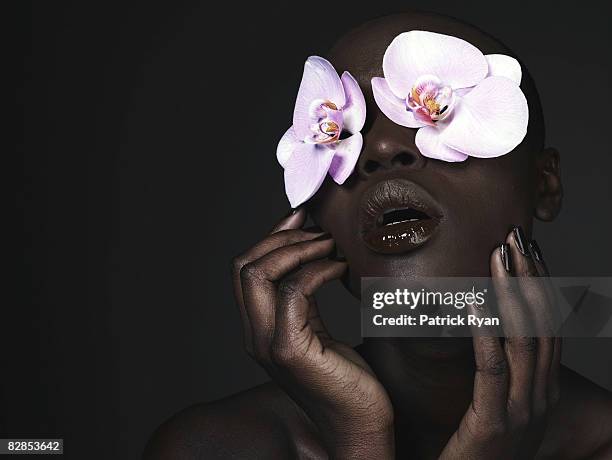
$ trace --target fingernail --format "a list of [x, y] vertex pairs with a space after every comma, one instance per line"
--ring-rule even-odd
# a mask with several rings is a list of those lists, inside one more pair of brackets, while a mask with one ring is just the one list
[[302, 229], [301, 230], [307, 233], [321, 233], [324, 231], [318, 226], [313, 226]]
[[541, 262], [543, 259], [542, 253], [536, 240], [532, 240], [529, 244], [530, 252], [533, 254], [534, 258], [537, 262]]
[[325, 233], [317, 237], [310, 241], [322, 241], [331, 239], [331, 234], [327, 233]]
[[513, 231], [515, 243], [517, 247], [523, 256], [529, 257], [531, 255], [527, 249], [527, 245], [525, 244], [526, 238], [522, 229], [520, 226], [514, 226], [512, 231]]
[[509, 274], [511, 270], [511, 265], [509, 249], [508, 245], [504, 243], [500, 247], [500, 254], [502, 263], [505, 269]]

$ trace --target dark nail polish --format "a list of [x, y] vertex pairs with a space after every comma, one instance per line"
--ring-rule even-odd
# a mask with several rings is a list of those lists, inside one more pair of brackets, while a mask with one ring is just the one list
[[543, 259], [542, 253], [540, 248], [536, 241], [537, 240], [532, 240], [529, 244], [530, 251], [533, 255], [534, 259], [538, 262], [541, 262]]
[[307, 233], [321, 233], [324, 231], [318, 226], [313, 226], [302, 229], [301, 230]]
[[505, 269], [509, 274], [511, 270], [511, 265], [509, 249], [508, 245], [504, 243], [500, 247], [500, 254], [502, 263]]
[[331, 239], [331, 234], [327, 233], [325, 233], [317, 237], [310, 241], [322, 241]]
[[514, 226], [512, 232], [513, 230], [514, 239], [517, 247], [523, 256], [529, 257], [530, 255], [529, 251], [527, 250], [526, 239], [524, 232], [520, 226]]

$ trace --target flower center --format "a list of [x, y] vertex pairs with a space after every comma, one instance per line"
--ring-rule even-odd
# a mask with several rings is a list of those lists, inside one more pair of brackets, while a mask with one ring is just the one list
[[426, 124], [434, 126], [438, 122], [448, 117], [452, 110], [455, 102], [455, 95], [450, 86], [446, 86], [436, 77], [432, 75], [423, 75], [417, 79], [411, 91], [406, 99], [406, 109], [412, 111], [416, 119]]
[[339, 140], [343, 127], [343, 114], [332, 101], [325, 100], [316, 100], [311, 104], [310, 111], [310, 116], [312, 121], [311, 128], [312, 135], [304, 141], [311, 143], [322, 144], [332, 143]]

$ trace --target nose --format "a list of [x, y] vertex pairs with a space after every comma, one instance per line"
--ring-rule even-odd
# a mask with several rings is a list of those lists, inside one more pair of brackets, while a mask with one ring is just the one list
[[397, 169], [401, 168], [415, 170], [423, 168], [427, 159], [420, 154], [414, 142], [416, 130], [399, 126], [386, 118], [383, 114], [379, 113], [373, 123], [370, 129], [365, 135], [365, 142], [364, 149], [358, 163], [358, 171], [363, 177], [367, 177], [379, 171]]

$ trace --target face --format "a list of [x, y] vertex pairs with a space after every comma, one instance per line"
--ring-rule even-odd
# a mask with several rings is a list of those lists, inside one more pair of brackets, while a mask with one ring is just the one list
[[368, 119], [363, 130], [364, 146], [355, 172], [341, 187], [328, 178], [309, 204], [309, 209], [315, 221], [333, 236], [340, 252], [344, 254], [350, 267], [347, 283], [352, 292], [358, 296], [360, 278], [366, 276], [489, 276], [489, 257], [493, 249], [503, 241], [511, 225], [521, 225], [529, 235], [534, 211], [538, 204], [538, 182], [541, 175], [537, 155], [526, 140], [511, 153], [494, 159], [469, 158], [465, 162], [451, 163], [422, 157], [415, 143], [415, 129], [405, 128], [390, 121], [376, 106], [370, 88], [370, 78], [382, 75], [382, 55], [393, 37], [399, 33], [416, 28], [455, 35], [470, 41], [482, 50], [493, 47], [491, 40], [472, 30], [456, 30], [457, 25], [440, 23], [437, 18], [432, 25], [427, 23], [428, 19], [411, 17], [393, 20], [364, 27], [339, 42], [329, 59], [339, 71], [348, 70], [358, 79], [367, 101]]

